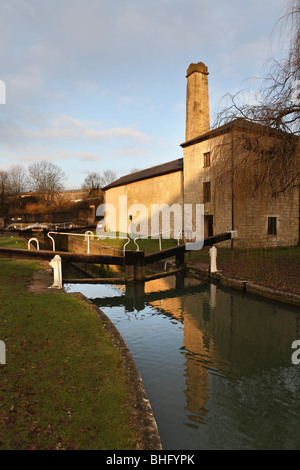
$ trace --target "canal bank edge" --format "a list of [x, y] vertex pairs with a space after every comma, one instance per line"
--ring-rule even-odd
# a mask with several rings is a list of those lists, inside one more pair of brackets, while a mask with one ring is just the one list
[[137, 444], [137, 450], [162, 450], [162, 446], [156, 421], [154, 417], [150, 402], [145, 391], [141, 376], [134, 360], [127, 345], [122, 336], [114, 325], [104, 312], [81, 293], [68, 294], [73, 295], [80, 299], [91, 307], [104, 323], [104, 327], [111, 337], [113, 344], [119, 351], [124, 361], [123, 365], [135, 395], [134, 400], [134, 412], [136, 413], [136, 417], [134, 421], [134, 426], [137, 432], [138, 437]]
[[203, 269], [196, 267], [187, 265], [184, 270], [185, 274], [195, 276], [207, 281], [219, 283], [222, 286], [235, 289], [245, 293], [251, 294], [263, 297], [267, 299], [290, 304], [296, 306], [300, 306], [300, 295], [279, 290], [274, 289], [253, 283], [250, 281], [227, 277], [220, 271], [212, 273], [207, 269]]
[[[146, 394], [141, 376], [133, 358], [123, 338], [117, 329], [103, 311], [81, 293], [68, 293], [68, 295], [73, 295], [89, 305], [104, 323], [104, 327], [110, 336], [114, 347], [118, 349], [123, 359], [123, 365], [126, 375], [134, 394], [134, 409], [133, 411], [135, 416], [132, 422], [137, 435], [136, 450], [162, 450], [162, 446], [156, 421], [154, 417], [150, 402]], [[32, 280], [28, 287], [29, 291], [36, 294], [50, 293], [54, 294], [60, 291], [59, 289], [53, 289], [49, 288], [53, 280], [52, 269], [47, 269], [48, 263], [42, 262], [44, 269], [35, 272]]]

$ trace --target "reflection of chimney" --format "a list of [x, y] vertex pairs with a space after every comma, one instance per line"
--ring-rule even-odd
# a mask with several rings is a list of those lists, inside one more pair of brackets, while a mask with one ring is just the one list
[[190, 65], [187, 71], [187, 85], [186, 108], [186, 141], [193, 139], [209, 131], [210, 129], [209, 107], [208, 84], [208, 68], [201, 62]]

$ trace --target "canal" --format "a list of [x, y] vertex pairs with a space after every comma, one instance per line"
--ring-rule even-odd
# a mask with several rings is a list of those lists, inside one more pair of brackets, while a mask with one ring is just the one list
[[241, 449], [300, 449], [300, 366], [292, 363], [292, 342], [300, 338], [300, 317], [299, 310], [223, 288], [194, 279], [173, 276], [133, 286], [77, 284], [66, 284], [65, 289], [69, 292], [81, 292], [103, 310], [123, 336], [139, 369], [157, 423], [164, 450]]

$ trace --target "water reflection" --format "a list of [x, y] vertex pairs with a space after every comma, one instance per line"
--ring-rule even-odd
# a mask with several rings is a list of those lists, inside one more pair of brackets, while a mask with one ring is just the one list
[[80, 290], [102, 308], [115, 324], [125, 339], [138, 365], [157, 420], [164, 449], [300, 449], [298, 433], [300, 415], [299, 410], [300, 368], [291, 363], [291, 344], [295, 339], [300, 338], [299, 315], [295, 308], [287, 308], [280, 305], [227, 290], [192, 279], [173, 276], [145, 283], [128, 286], [67, 286], [72, 290]]

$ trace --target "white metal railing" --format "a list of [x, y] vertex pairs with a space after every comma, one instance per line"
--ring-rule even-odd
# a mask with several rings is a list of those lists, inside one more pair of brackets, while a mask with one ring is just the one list
[[55, 241], [51, 234], [63, 235], [74, 236], [84, 237], [85, 241], [87, 241], [87, 254], [90, 254], [90, 239], [94, 239], [95, 234], [91, 231], [87, 231], [83, 234], [74, 233], [64, 232], [48, 232], [47, 235], [52, 241], [52, 245], [53, 251], [57, 251], [55, 249]]
[[130, 241], [131, 240], [130, 237], [127, 237], [127, 241], [123, 246], [123, 254], [125, 257], [125, 249], [128, 244]]
[[[167, 233], [171, 234], [170, 233], [169, 229], [168, 231], [161, 232], [153, 234], [151, 234], [151, 238], [153, 238], [153, 236], [159, 235], [158, 239], [159, 241], [159, 251], [162, 251], [162, 234]], [[137, 239], [149, 238], [148, 234], [143, 236], [139, 236], [133, 239], [135, 244], [137, 247], [137, 251], [139, 251], [139, 247], [137, 243], [136, 242]], [[179, 235], [181, 232], [182, 231], [178, 232], [177, 242], [179, 246], [179, 239], [180, 241]]]
[[39, 242], [37, 238], [30, 238], [28, 242], [28, 248], [30, 251], [31, 242], [34, 241], [36, 242], [37, 246], [37, 250], [41, 249], [39, 247]]
[[40, 223], [36, 222], [32, 223], [23, 223], [19, 222], [21, 223], [13, 223], [7, 226], [5, 230], [9, 230], [12, 229], [26, 231], [24, 230], [45, 229], [49, 229], [56, 230], [60, 228], [62, 229], [71, 228], [75, 227], [75, 226], [73, 222], [56, 223]]
[[[85, 241], [87, 241], [87, 253], [90, 254], [90, 239], [94, 240], [95, 234], [91, 231], [87, 231], [83, 234], [76, 233], [51, 231], [46, 234], [52, 241], [52, 248], [55, 252], [55, 241], [51, 234], [62, 235], [84, 237]], [[141, 235], [143, 236], [131, 237], [127, 236], [127, 241], [123, 247], [123, 255], [125, 254], [126, 246], [130, 243], [131, 239], [132, 239], [137, 248], [136, 251], [140, 251], [140, 248], [137, 242], [138, 239], [145, 239], [150, 237], [147, 235]], [[151, 239], [158, 234], [159, 251], [162, 251], [162, 235], [165, 233], [170, 233], [169, 229], [168, 231], [159, 232], [151, 235]], [[178, 245], [183, 234], [183, 232], [179, 230], [177, 237], [177, 241]], [[100, 238], [98, 234], [98, 240], [101, 240], [101, 236]]]

